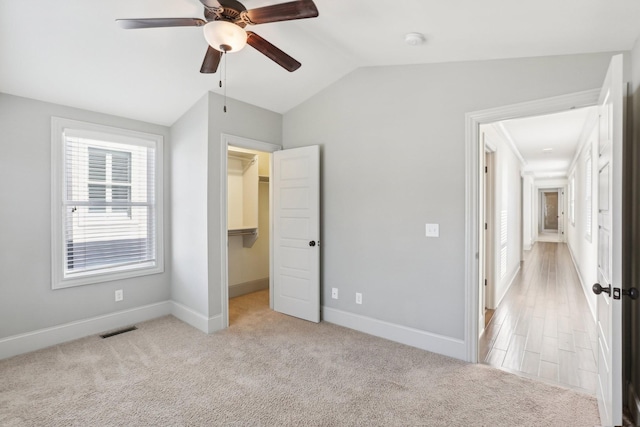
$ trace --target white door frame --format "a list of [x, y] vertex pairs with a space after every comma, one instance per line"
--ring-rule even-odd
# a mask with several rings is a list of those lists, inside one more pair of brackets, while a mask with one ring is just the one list
[[[479, 264], [483, 269], [483, 280], [480, 281], [479, 294], [479, 311], [479, 336], [484, 332], [485, 318], [485, 311], [487, 307], [487, 300], [493, 301], [495, 289], [495, 263], [496, 257], [495, 244], [496, 240], [495, 235], [495, 191], [496, 178], [495, 161], [495, 154], [498, 149], [485, 138], [483, 154], [484, 156], [484, 164], [487, 170], [483, 175], [483, 186], [484, 196], [482, 202], [484, 219], [483, 222], [487, 225], [483, 235], [488, 237], [483, 242], [484, 251], [480, 252]], [[487, 283], [482, 283], [485, 279]]]
[[[228, 175], [227, 164], [228, 147], [231, 146], [264, 152], [272, 153], [283, 149], [282, 146], [266, 142], [223, 133], [221, 134], [220, 155], [220, 236], [221, 277], [222, 327], [226, 329], [229, 325], [228, 268], [228, 220], [227, 216], [228, 212], [228, 184], [227, 179]], [[273, 245], [270, 241], [269, 282], [270, 307], [273, 308], [273, 276], [271, 273], [273, 269], [272, 261]], [[269, 206], [270, 224], [270, 235], [272, 235], [272, 205], [270, 202]], [[269, 187], [269, 198], [272, 199], [272, 189], [270, 180]], [[273, 166], [273, 159], [271, 159], [271, 170]]]
[[474, 112], [470, 112], [465, 115], [465, 168], [466, 172], [465, 189], [465, 328], [466, 360], [473, 363], [478, 363], [479, 303], [479, 294], [481, 275], [479, 260], [483, 258], [481, 253], [484, 249], [483, 228], [483, 216], [481, 210], [484, 195], [482, 173], [482, 168], [484, 153], [484, 144], [480, 137], [479, 125], [510, 119], [555, 113], [571, 109], [596, 105], [600, 94], [600, 88], [581, 92]]

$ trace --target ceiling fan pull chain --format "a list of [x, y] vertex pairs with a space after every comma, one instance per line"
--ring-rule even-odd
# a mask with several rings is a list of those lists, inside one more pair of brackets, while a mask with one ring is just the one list
[[224, 54], [224, 85], [223, 89], [224, 93], [224, 105], [223, 110], [225, 114], [227, 111], [227, 104], [226, 106], [227, 100], [226, 90], [227, 84], [227, 52], [225, 49]]

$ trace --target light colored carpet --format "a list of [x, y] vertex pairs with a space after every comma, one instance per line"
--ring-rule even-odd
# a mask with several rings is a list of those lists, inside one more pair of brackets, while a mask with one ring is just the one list
[[252, 426], [312, 425], [325, 426], [591, 426], [600, 424], [595, 398], [577, 392], [515, 376], [487, 366], [469, 364], [325, 323], [315, 324], [265, 310], [240, 315], [228, 330], [206, 335], [170, 316], [139, 324], [137, 330], [106, 339], [92, 337], [0, 361], [0, 426], [207, 426], [211, 425]]

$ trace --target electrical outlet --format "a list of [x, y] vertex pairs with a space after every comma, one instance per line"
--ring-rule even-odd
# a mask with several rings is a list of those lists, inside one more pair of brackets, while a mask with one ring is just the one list
[[118, 302], [123, 300], [123, 290], [121, 289], [115, 291], [115, 301]]
[[426, 224], [426, 231], [425, 233], [426, 237], [439, 237], [439, 224]]
[[356, 296], [356, 304], [362, 304], [362, 293], [357, 293], [355, 294]]
[[331, 293], [332, 300], [333, 299], [338, 299], [338, 288], [332, 288]]

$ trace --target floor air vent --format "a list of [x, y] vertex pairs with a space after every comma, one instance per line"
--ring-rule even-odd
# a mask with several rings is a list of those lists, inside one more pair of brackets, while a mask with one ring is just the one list
[[107, 333], [100, 335], [100, 337], [104, 339], [107, 338], [117, 335], [132, 331], [137, 330], [137, 326], [130, 326], [132, 327], [128, 327], [117, 330]]

